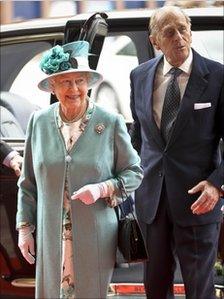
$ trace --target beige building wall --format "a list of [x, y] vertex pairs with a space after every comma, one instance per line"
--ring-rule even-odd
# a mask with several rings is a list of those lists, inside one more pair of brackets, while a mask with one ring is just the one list
[[[4, 0], [2, 1], [0, 0], [0, 22], [1, 24], [5, 24], [17, 21], [19, 20], [13, 20], [13, 14], [14, 16], [13, 9], [15, 0]], [[211, 4], [211, 0], [166, 0], [164, 4], [176, 5], [184, 7], [201, 6], [207, 6], [209, 1]], [[41, 16], [42, 18], [46, 18], [50, 16], [51, 9], [53, 1], [54, 0], [42, 0], [41, 2], [40, 0], [41, 8]], [[91, 3], [91, 0], [83, 0], [79, 1], [79, 11], [84, 13], [88, 11], [88, 8]], [[146, 4], [145, 7], [152, 9], [156, 8], [159, 0], [145, 0]], [[125, 5], [124, 0], [114, 0], [116, 10], [121, 10], [125, 9]], [[217, 5], [221, 3], [222, 5], [224, 4], [224, 0], [218, 1], [213, 0], [213, 4], [217, 3]], [[97, 6], [96, 9], [97, 11]]]
[[5, 24], [10, 23], [12, 22], [13, 14], [13, 4], [11, 0], [7, 0], [9, 1], [0, 1], [0, 16], [1, 24]]

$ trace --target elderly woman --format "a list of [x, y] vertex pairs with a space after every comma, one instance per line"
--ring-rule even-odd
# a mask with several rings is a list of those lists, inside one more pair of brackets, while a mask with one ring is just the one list
[[59, 102], [51, 105], [47, 108], [34, 113], [29, 122], [22, 172], [19, 182], [17, 222], [17, 227], [19, 234], [19, 246], [24, 257], [30, 264], [35, 262], [35, 254], [33, 233], [35, 229], [37, 234], [36, 257], [36, 298], [106, 298], [107, 290], [113, 271], [117, 241], [117, 219], [113, 207], [119, 203], [121, 199], [119, 185], [122, 180], [128, 194], [132, 192], [140, 185], [143, 176], [139, 157], [132, 147], [123, 118], [118, 115], [112, 114], [99, 107], [89, 100], [87, 95], [88, 89], [102, 80], [102, 76], [97, 72], [89, 68], [88, 63], [89, 44], [83, 40], [61, 46], [56, 46], [47, 52], [41, 62], [41, 68], [47, 74], [46, 78], [39, 83], [39, 88], [55, 94]]

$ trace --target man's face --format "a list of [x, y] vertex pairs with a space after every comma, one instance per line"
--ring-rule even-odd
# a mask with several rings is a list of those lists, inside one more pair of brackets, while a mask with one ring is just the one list
[[151, 41], [157, 50], [161, 50], [164, 54], [168, 62], [172, 65], [176, 67], [180, 66], [187, 58], [189, 54], [192, 38], [190, 26], [182, 13], [174, 13], [176, 14], [167, 13], [166, 15], [162, 15], [160, 18], [159, 28], [158, 33], [154, 36], [150, 36]]

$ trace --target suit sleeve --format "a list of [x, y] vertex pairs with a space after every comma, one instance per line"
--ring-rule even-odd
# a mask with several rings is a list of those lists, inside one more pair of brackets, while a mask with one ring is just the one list
[[129, 133], [131, 137], [131, 141], [134, 148], [135, 148], [138, 153], [140, 153], [141, 149], [141, 145], [142, 141], [141, 136], [140, 123], [139, 123], [135, 108], [135, 104], [134, 91], [133, 77], [132, 72], [130, 78], [131, 85], [130, 104], [133, 120], [133, 122], [130, 127]]
[[[208, 178], [207, 180], [222, 191], [222, 192], [224, 196], [224, 79], [223, 81], [222, 88], [221, 88], [219, 104], [217, 110], [217, 125], [218, 133], [221, 139], [220, 148], [221, 146], [221, 161], [220, 165], [216, 168]], [[224, 77], [222, 72], [222, 78]]]
[[14, 151], [13, 150], [7, 143], [2, 140], [0, 142], [0, 160], [1, 164], [2, 164], [4, 160], [10, 152]]
[[33, 166], [32, 147], [32, 142], [33, 122], [34, 116], [32, 116], [28, 125], [27, 132], [25, 147], [24, 156], [24, 160], [21, 175], [18, 182], [18, 188], [19, 186], [18, 195], [17, 209], [16, 222], [16, 227], [19, 228], [22, 223], [28, 223], [32, 225], [36, 226], [36, 200], [37, 198], [36, 183]]

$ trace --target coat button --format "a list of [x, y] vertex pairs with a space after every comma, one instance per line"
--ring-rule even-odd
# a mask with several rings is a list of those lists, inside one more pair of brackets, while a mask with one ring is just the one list
[[65, 158], [66, 162], [69, 163], [70, 163], [72, 159], [71, 156], [67, 155]]
[[163, 173], [159, 171], [159, 177], [162, 177], [163, 175]]

